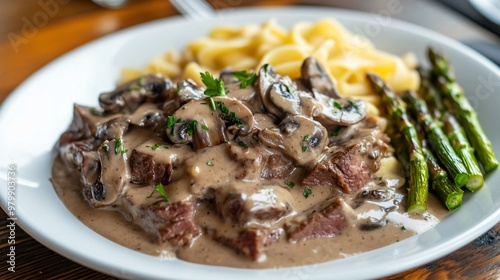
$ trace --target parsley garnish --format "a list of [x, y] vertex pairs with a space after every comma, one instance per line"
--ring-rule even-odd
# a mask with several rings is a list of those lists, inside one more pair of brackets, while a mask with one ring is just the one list
[[342, 128], [341, 126], [338, 126], [332, 131], [331, 136], [333, 137], [337, 137], [339, 133]]
[[115, 148], [114, 150], [115, 154], [119, 154], [119, 153], [123, 154], [127, 152], [128, 150], [125, 149], [123, 145], [123, 141], [122, 138], [117, 138], [115, 144]]
[[257, 80], [257, 76], [255, 73], [251, 73], [245, 70], [241, 70], [243, 71], [238, 71], [233, 73], [233, 76], [239, 80], [241, 82], [240, 87], [241, 89], [245, 89], [248, 85], [252, 85]]
[[312, 194], [312, 189], [309, 187], [305, 187], [303, 193], [304, 197], [307, 198]]
[[230, 121], [231, 121], [238, 126], [242, 124], [241, 120], [236, 117], [236, 113], [234, 112], [229, 110], [222, 101], [215, 101], [214, 103], [216, 108], [220, 110], [222, 113], [228, 117]]
[[168, 116], [167, 119], [166, 124], [167, 128], [170, 128], [174, 126], [176, 122], [176, 118], [173, 116]]
[[157, 191], [163, 199], [164, 201], [168, 202], [168, 197], [166, 195], [164, 187], [162, 183], [160, 183], [156, 185], [154, 190], [152, 192], [147, 198], [151, 198], [154, 192]]
[[401, 229], [402, 230], [404, 231], [407, 230], [405, 226], [402, 226]]
[[[307, 140], [308, 141], [310, 137], [309, 134], [305, 135], [303, 138], [303, 142], [306, 142], [307, 144]], [[302, 152], [306, 152], [308, 150], [308, 146], [304, 145], [302, 145]]]
[[186, 132], [189, 134], [187, 135], [192, 135], [196, 126], [197, 126], [198, 122], [197, 120], [193, 120], [188, 126]]
[[294, 188], [295, 185], [296, 184], [290, 181], [286, 180], [284, 182], [285, 186], [286, 185], [290, 188]]
[[209, 166], [213, 166], [213, 162], [209, 160], [210, 161], [208, 161], [205, 163]]
[[201, 125], [202, 129], [209, 131], [208, 130], [210, 129], [204, 124]]
[[150, 148], [153, 150], [153, 151], [158, 149], [161, 145], [162, 144], [158, 143], [154, 145]]
[[145, 81], [144, 77], [142, 77], [138, 79], [137, 84], [129, 86], [128, 90], [139, 90], [145, 85]]
[[241, 140], [239, 139], [237, 139], [237, 141], [238, 145], [242, 147], [247, 148], [249, 147], [248, 144], [247, 144]]
[[344, 109], [343, 108], [343, 105], [335, 101], [333, 103], [334, 107], [340, 110]]
[[204, 94], [211, 97], [218, 96], [222, 96], [226, 95], [225, 91], [225, 87], [224, 83], [221, 79], [217, 79], [213, 77], [213, 76], [210, 72], [206, 71], [205, 73], [200, 73], [201, 78], [203, 83], [204, 83], [207, 88], [204, 92]]
[[216, 111], [216, 105], [212, 97], [209, 97], [209, 104], [212, 111]]

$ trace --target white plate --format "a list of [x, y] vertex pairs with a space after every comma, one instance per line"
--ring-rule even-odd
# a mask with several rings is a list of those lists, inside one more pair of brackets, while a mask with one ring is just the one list
[[[59, 200], [49, 180], [53, 145], [68, 125], [72, 116], [72, 103], [97, 104], [98, 93], [112, 89], [119, 76], [121, 68], [127, 66], [141, 66], [155, 56], [171, 48], [181, 49], [188, 41], [205, 34], [215, 25], [235, 23], [261, 23], [272, 17], [287, 28], [299, 20], [313, 21], [324, 16], [337, 19], [351, 30], [364, 33], [380, 48], [399, 55], [412, 51], [425, 61], [425, 50], [430, 45], [437, 46], [445, 52], [455, 66], [458, 78], [479, 113], [481, 123], [492, 141], [496, 153], [500, 156], [500, 134], [498, 127], [500, 116], [500, 72], [497, 67], [478, 54], [457, 42], [425, 29], [396, 20], [377, 21], [372, 15], [348, 11], [324, 8], [300, 8], [259, 9], [239, 9], [223, 12], [219, 18], [202, 21], [190, 21], [177, 17], [148, 23], [102, 38], [68, 53], [40, 70], [15, 90], [3, 104], [0, 111], [0, 148], [0, 179], [2, 187], [7, 185], [7, 165], [17, 164], [16, 216], [18, 224], [29, 234], [46, 246], [66, 257], [94, 269], [114, 276], [126, 278], [161, 278], [192, 279], [202, 275], [204, 279], [324, 279], [376, 278], [397, 273], [437, 259], [465, 245], [495, 225], [500, 219], [500, 170], [487, 177], [485, 187], [476, 193], [466, 195], [464, 205], [456, 212], [451, 214], [434, 228], [422, 234], [380, 249], [339, 260], [296, 268], [253, 270], [200, 265], [177, 260], [165, 260], [139, 253], [116, 244], [90, 230], [71, 214]], [[4, 188], [0, 194], [2, 207], [6, 210], [7, 194]]]

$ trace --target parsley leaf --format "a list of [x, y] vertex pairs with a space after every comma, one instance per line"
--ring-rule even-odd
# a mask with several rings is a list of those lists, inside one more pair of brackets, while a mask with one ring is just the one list
[[343, 127], [342, 126], [338, 126], [332, 131], [331, 136], [333, 137], [337, 137], [340, 131]]
[[128, 150], [127, 151], [124, 147], [122, 138], [120, 137], [121, 138], [117, 138], [115, 144], [115, 148], [114, 150], [115, 154], [123, 154], [127, 152]]
[[233, 76], [239, 80], [241, 82], [240, 87], [241, 89], [245, 89], [248, 85], [250, 85], [254, 84], [257, 79], [257, 75], [255, 73], [251, 73], [245, 70], [241, 70], [243, 71], [238, 71], [233, 73]]
[[210, 72], [206, 71], [205, 73], [200, 73], [201, 78], [203, 83], [204, 83], [207, 88], [204, 92], [204, 94], [210, 97], [218, 96], [222, 96], [226, 95], [225, 91], [225, 87], [224, 83], [221, 79], [217, 79], [213, 77], [213, 76]]
[[154, 145], [150, 148], [153, 150], [153, 151], [158, 149], [161, 145], [162, 144], [158, 143]]
[[197, 126], [198, 122], [197, 120], [193, 120], [188, 126], [186, 132], [189, 134], [187, 135], [192, 135], [196, 126]]
[[208, 130], [210, 129], [204, 124], [201, 125], [202, 129], [209, 131]]
[[157, 191], [163, 199], [164, 201], [168, 202], [168, 197], [166, 195], [164, 187], [162, 183], [160, 183], [156, 185], [154, 190], [153, 191], [147, 198], [151, 198], [154, 192]]
[[304, 197], [307, 198], [312, 194], [312, 189], [309, 187], [305, 187], [303, 193]]
[[286, 180], [284, 182], [285, 186], [286, 185], [290, 188], [294, 188], [295, 185], [296, 184], [290, 181]]

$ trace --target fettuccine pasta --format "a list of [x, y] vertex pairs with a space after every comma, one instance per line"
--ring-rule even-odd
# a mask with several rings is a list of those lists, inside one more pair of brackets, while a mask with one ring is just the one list
[[378, 104], [378, 97], [373, 94], [365, 79], [365, 73], [370, 72], [375, 72], [385, 80], [396, 91], [409, 89], [414, 90], [418, 88], [419, 82], [419, 75], [414, 69], [416, 60], [410, 56], [403, 58], [377, 49], [368, 39], [350, 32], [337, 22], [331, 19], [323, 19], [314, 23], [308, 22], [302, 22], [295, 24], [289, 31], [282, 27], [273, 20], [269, 20], [261, 25], [249, 24], [241, 26], [220, 26], [213, 29], [206, 37], [200, 38], [192, 42], [179, 54], [174, 51], [170, 51], [163, 55], [154, 59], [143, 69], [124, 69], [122, 77], [124, 81], [146, 73], [160, 73], [170, 77], [183, 79], [189, 78], [201, 85], [199, 72], [208, 71], [216, 74], [226, 68], [239, 69], [257, 70], [264, 64], [269, 63], [277, 73], [295, 78], [300, 77], [300, 68], [304, 59], [313, 55], [326, 69], [329, 75], [336, 81], [339, 92], [346, 97], [353, 97], [367, 101], [374, 104]]

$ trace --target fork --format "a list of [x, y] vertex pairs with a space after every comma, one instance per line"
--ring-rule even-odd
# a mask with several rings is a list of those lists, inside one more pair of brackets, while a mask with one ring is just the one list
[[212, 18], [216, 16], [216, 12], [206, 1], [202, 0], [168, 0], [176, 10], [183, 15], [189, 18], [197, 20], [206, 19]]

